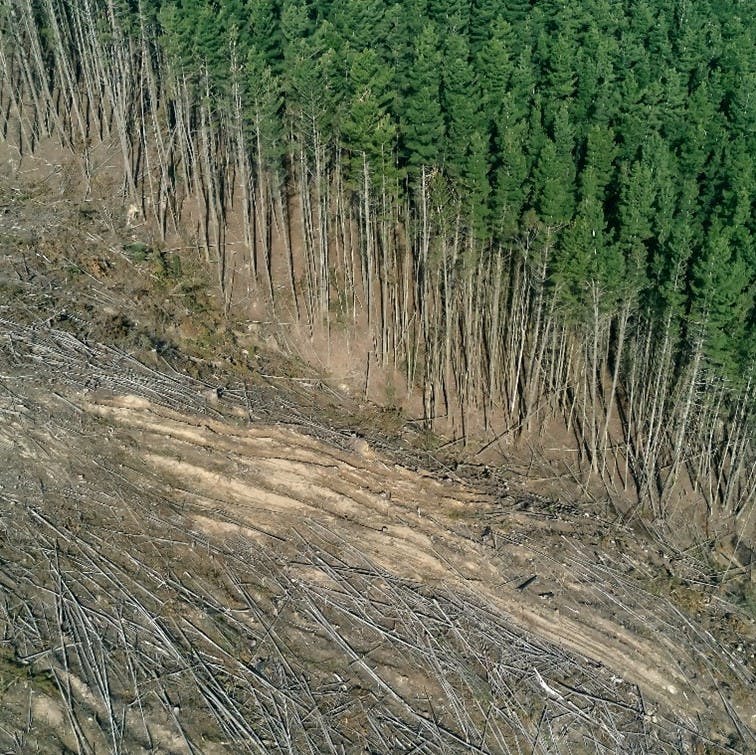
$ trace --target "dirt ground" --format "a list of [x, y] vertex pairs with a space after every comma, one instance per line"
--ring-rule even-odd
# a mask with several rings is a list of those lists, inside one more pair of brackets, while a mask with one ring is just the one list
[[193, 259], [136, 237], [107, 207], [55, 198], [39, 183], [21, 190], [15, 183], [2, 189], [0, 236], [0, 740], [4, 753], [449, 752], [752, 752], [756, 747], [754, 602], [750, 568], [716, 561], [704, 550], [675, 551], [636, 522], [624, 525], [608, 505], [586, 499], [564, 481], [524, 475], [521, 464], [496, 469], [433, 453], [436, 442], [403, 418], [336, 392], [324, 376], [265, 347], [265, 334], [242, 323], [225, 324]]

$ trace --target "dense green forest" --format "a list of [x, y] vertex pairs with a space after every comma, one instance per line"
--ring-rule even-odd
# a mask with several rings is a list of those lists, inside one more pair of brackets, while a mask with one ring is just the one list
[[[557, 418], [578, 440], [582, 473], [630, 491], [655, 515], [665, 515], [680, 486], [704, 499], [711, 519], [747, 517], [755, 495], [756, 248], [753, 241], [756, 138], [756, 5], [749, 0], [472, 0], [84, 0], [0, 0], [1, 127], [27, 152], [50, 133], [82, 155], [85, 180], [93, 170], [89, 156], [98, 142], [110, 141], [121, 150], [124, 201], [135, 201], [164, 238], [192, 218], [198, 242], [229, 307], [234, 306], [234, 280], [244, 273], [274, 312], [291, 311], [309, 328], [367, 328], [377, 362], [403, 370], [410, 388], [422, 394], [426, 421], [450, 417], [460, 438], [480, 429], [490, 437], [534, 431]], [[226, 234], [232, 223], [243, 229], [244, 254], [230, 253]]]

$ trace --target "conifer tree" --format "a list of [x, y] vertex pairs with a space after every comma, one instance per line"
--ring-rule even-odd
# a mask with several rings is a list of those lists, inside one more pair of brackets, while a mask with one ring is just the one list
[[441, 57], [437, 30], [434, 25], [428, 24], [423, 29], [416, 43], [414, 52], [411, 82], [401, 101], [401, 131], [406, 161], [415, 176], [421, 166], [434, 166], [439, 162], [441, 141], [444, 134], [444, 126], [440, 100], [440, 80]]
[[352, 49], [358, 51], [363, 51], [369, 48], [382, 57], [386, 58], [385, 52], [388, 47], [390, 23], [391, 17], [387, 12], [386, 3], [382, 0], [336, 0], [331, 11], [331, 20], [337, 35]]
[[381, 62], [376, 52], [367, 49], [361, 52], [353, 52], [350, 56], [349, 81], [351, 92], [340, 126], [343, 144], [351, 156], [350, 161], [351, 175], [361, 182], [365, 159], [377, 184], [388, 178], [392, 182], [389, 174], [395, 162], [394, 150], [397, 132], [396, 126], [387, 108], [392, 98], [391, 87], [393, 75], [388, 66]]
[[563, 103], [555, 119], [553, 139], [547, 137], [539, 155], [536, 173], [537, 208], [542, 219], [550, 225], [557, 226], [565, 224], [572, 218], [575, 207], [575, 184], [576, 170], [574, 156], [574, 130], [569, 120], [567, 104]]
[[474, 70], [479, 82], [481, 103], [481, 107], [487, 120], [487, 128], [493, 129], [498, 118], [502, 100], [507, 96], [514, 69], [514, 47], [513, 43], [514, 33], [511, 25], [499, 17], [492, 24], [487, 42], [480, 50], [474, 60]]
[[691, 288], [693, 297], [690, 317], [692, 329], [701, 328], [704, 350], [708, 361], [730, 379], [737, 380], [743, 367], [742, 358], [746, 352], [745, 345], [746, 336], [749, 332], [748, 318], [752, 311], [756, 293], [756, 283], [753, 269], [749, 270], [742, 254], [731, 246], [729, 231], [716, 222], [709, 231], [706, 243], [698, 259], [693, 262]]
[[491, 27], [494, 21], [501, 13], [501, 3], [496, 0], [473, 0], [470, 12], [470, 23], [469, 34], [471, 51], [476, 54], [484, 47], [490, 35]]
[[480, 121], [479, 106], [480, 99], [478, 95], [472, 67], [469, 61], [469, 51], [466, 40], [460, 33], [452, 33], [448, 35], [445, 53], [443, 58], [442, 95], [441, 105], [446, 116], [445, 167], [449, 174], [456, 178], [461, 177], [465, 171], [470, 143], [470, 137], [474, 130], [484, 126]]
[[269, 66], [272, 72], [278, 73], [283, 59], [282, 42], [283, 44], [281, 24], [279, 16], [280, 10], [280, 0], [247, 0], [245, 9], [246, 19], [242, 28], [248, 36], [248, 44], [256, 49], [261, 61], [265, 66]]
[[515, 237], [519, 228], [520, 219], [528, 196], [528, 165], [526, 156], [527, 124], [524, 118], [518, 118], [518, 110], [510, 95], [506, 95], [495, 142], [496, 153], [495, 184], [493, 210], [493, 227], [502, 239]]

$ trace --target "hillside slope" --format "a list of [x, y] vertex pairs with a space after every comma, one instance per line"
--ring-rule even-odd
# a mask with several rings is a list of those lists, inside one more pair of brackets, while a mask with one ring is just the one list
[[[316, 380], [275, 381], [221, 358], [213, 364], [172, 344], [176, 323], [134, 322], [119, 265], [130, 272], [132, 287], [152, 276], [154, 288], [140, 300], [142, 314], [161, 304], [161, 286], [173, 285], [161, 259], [136, 263], [83, 222], [78, 243], [54, 244], [62, 217], [30, 210], [26, 199], [7, 205], [0, 280], [4, 294], [0, 314], [0, 741], [4, 751], [77, 752], [749, 752], [755, 745], [753, 617], [716, 597], [692, 559], [677, 561], [587, 502], [556, 500], [525, 492], [526, 482], [462, 464], [453, 470], [374, 424], [366, 439], [348, 432], [348, 402]], [[193, 343], [223, 349], [206, 334]]]

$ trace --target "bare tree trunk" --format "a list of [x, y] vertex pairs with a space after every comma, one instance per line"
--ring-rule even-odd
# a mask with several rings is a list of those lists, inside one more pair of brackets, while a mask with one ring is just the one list
[[620, 312], [617, 339], [617, 347], [615, 351], [613, 375], [608, 404], [602, 433], [600, 454], [601, 458], [601, 475], [603, 479], [605, 474], [608, 442], [609, 440], [609, 429], [612, 418], [618, 384], [627, 326], [630, 313], [630, 301], [625, 301]]
[[697, 341], [691, 366], [689, 370], [690, 373], [685, 401], [683, 407], [681, 420], [679, 420], [673, 449], [671, 466], [668, 474], [664, 482], [660, 498], [661, 507], [664, 507], [669, 496], [677, 481], [677, 474], [680, 464], [683, 446], [688, 428], [688, 424], [696, 392], [703, 353], [703, 342], [701, 337]]

